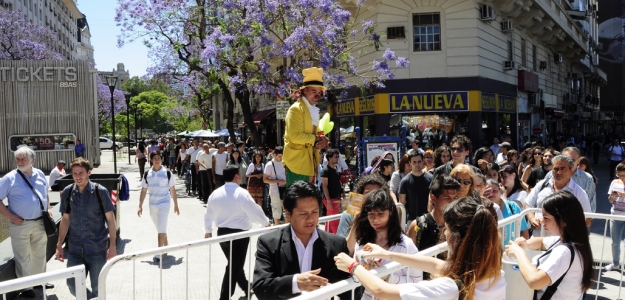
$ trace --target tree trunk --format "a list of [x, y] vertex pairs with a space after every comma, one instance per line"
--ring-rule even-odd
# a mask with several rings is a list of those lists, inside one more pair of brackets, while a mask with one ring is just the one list
[[260, 137], [260, 133], [258, 131], [253, 119], [252, 120], [252, 115], [250, 103], [249, 98], [250, 100], [250, 93], [247, 91], [243, 92], [239, 92], [235, 94], [241, 105], [242, 110], [246, 127], [250, 130], [250, 134], [256, 147], [263, 147], [266, 145], [263, 145]]
[[229, 142], [234, 143], [236, 143], [236, 136], [234, 132], [234, 102], [229, 91], [227, 90], [226, 89], [224, 93], [227, 105], [227, 122], [226, 126], [228, 130], [229, 134]]

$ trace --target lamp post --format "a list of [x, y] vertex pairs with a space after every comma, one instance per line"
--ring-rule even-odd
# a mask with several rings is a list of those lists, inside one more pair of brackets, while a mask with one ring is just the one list
[[130, 125], [129, 121], [130, 117], [129, 112], [130, 99], [131, 95], [129, 92], [124, 92], [125, 100], [126, 104], [126, 108], [127, 114], [126, 113], [127, 123], [127, 132], [128, 152], [128, 165], [131, 165], [130, 154], [130, 145], [131, 147], [130, 138]]
[[139, 136], [142, 138], [143, 116], [142, 117], [143, 110], [141, 109], [139, 109], [138, 112], [140, 120], [140, 132]]
[[138, 142], [139, 140], [137, 134], [137, 104], [134, 104], [134, 130], [135, 142], [135, 146], [138, 147]]
[[107, 79], [107, 83], [109, 87], [111, 95], [111, 119], [112, 137], [113, 145], [112, 147], [113, 151], [114, 169], [114, 173], [117, 174], [116, 154], [116, 150], [117, 144], [116, 145], [115, 125], [114, 102], [114, 92], [116, 85], [118, 77], [116, 76], [108, 76]]

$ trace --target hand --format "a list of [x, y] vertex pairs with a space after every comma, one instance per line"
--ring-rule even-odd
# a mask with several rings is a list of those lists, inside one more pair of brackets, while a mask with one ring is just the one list
[[207, 239], [208, 238], [212, 238], [212, 233], [205, 233], [205, 234], [204, 238]]
[[320, 273], [321, 269], [312, 270], [308, 272], [301, 273], [297, 275], [297, 280], [298, 288], [302, 291], [310, 292], [318, 289], [328, 283], [327, 279], [316, 275]]
[[12, 223], [16, 225], [19, 225], [23, 223], [25, 221], [22, 218], [14, 214], [12, 214], [10, 218], [9, 218]]
[[366, 259], [364, 260], [360, 260], [360, 263], [365, 269], [370, 270], [380, 266], [380, 264], [381, 260], [370, 259]]
[[487, 161], [483, 159], [479, 159], [478, 162], [478, 167], [483, 170], [485, 170], [487, 167], [488, 162]]
[[140, 207], [139, 206], [138, 211], [137, 213], [140, 218], [142, 214], [142, 207]]
[[342, 271], [347, 272], [350, 265], [356, 261], [355, 259], [344, 253], [339, 253], [338, 255], [334, 257], [335, 263], [338, 269]]
[[62, 247], [62, 245], [57, 245], [56, 250], [56, 251], [55, 255], [57, 260], [61, 262], [64, 262], [64, 251]]
[[279, 180], [278, 183], [280, 185], [286, 185], [286, 180]]
[[381, 247], [375, 244], [371, 243], [368, 243], [363, 247], [363, 251], [361, 255], [365, 258], [373, 258], [384, 259], [389, 258], [389, 252]]
[[115, 245], [111, 245], [108, 250], [106, 258], [107, 261], [116, 256], [117, 255], [116, 250], [116, 249]]
[[519, 237], [513, 242], [523, 249], [527, 249], [527, 240], [525, 238], [521, 237]]
[[177, 205], [175, 205], [174, 207], [174, 211], [178, 216], [180, 213], [179, 209]]
[[53, 216], [52, 211], [51, 213], [50, 208], [48, 208], [48, 211], [47, 211], [50, 218], [54, 217]]
[[316, 139], [315, 143], [315, 147], [318, 149], [324, 149], [327, 145], [329, 142], [328, 138], [325, 136], [317, 136]]
[[535, 229], [540, 229], [541, 225], [541, 220], [537, 218], [532, 219], [534, 220], [530, 220], [531, 226]]
[[521, 246], [515, 242], [511, 241], [510, 241], [508, 245], [505, 246], [505, 251], [506, 255], [510, 257], [517, 258], [517, 254], [519, 254], [522, 252], [524, 252], [523, 248], [519, 247]]

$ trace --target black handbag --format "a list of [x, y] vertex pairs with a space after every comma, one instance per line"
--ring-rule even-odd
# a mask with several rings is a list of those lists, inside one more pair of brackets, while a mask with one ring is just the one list
[[[284, 195], [286, 190], [286, 186], [282, 186], [282, 187], [278, 185], [279, 192], [280, 198], [280, 199], [284, 200]], [[274, 173], [276, 177], [276, 181], [278, 176], [274, 163], [276, 163], [272, 161], [272, 166], [274, 170]]]
[[33, 192], [37, 197], [38, 198], [40, 203], [40, 207], [42, 211], [42, 215], [41, 217], [43, 220], [44, 227], [47, 235], [49, 237], [56, 235], [58, 230], [56, 224], [56, 223], [53, 218], [49, 215], [48, 211], [44, 209], [43, 203], [41, 198], [39, 194], [36, 192], [31, 184], [20, 170], [17, 170], [17, 171]]

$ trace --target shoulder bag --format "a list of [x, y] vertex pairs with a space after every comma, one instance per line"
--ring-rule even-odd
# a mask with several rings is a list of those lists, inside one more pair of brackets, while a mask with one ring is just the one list
[[43, 203], [41, 197], [34, 189], [32, 185], [26, 178], [23, 173], [19, 170], [17, 170], [17, 171], [33, 192], [37, 197], [38, 198], [40, 203], [40, 207], [42, 211], [42, 215], [41, 217], [43, 220], [44, 227], [47, 235], [49, 237], [56, 235], [58, 230], [56, 223], [52, 217], [51, 217], [46, 209], [44, 209]]
[[[284, 199], [284, 195], [286, 190], [286, 186], [280, 186], [279, 184], [275, 184], [278, 186], [279, 191], [280, 199]], [[276, 163], [272, 161], [271, 163], [274, 170], [274, 173], [276, 177], [276, 180], [278, 180], [278, 175], [274, 164]]]
[[[558, 287], [570, 269], [574, 260], [575, 254], [575, 249], [572, 244], [566, 243], [561, 244], [565, 246], [571, 251], [571, 257], [568, 269], [560, 278], [551, 285], [547, 287], [543, 295], [540, 299], [537, 298], [538, 292], [537, 290], [534, 291], [533, 300], [550, 300], [558, 289]], [[540, 264], [540, 259], [545, 256], [550, 254], [557, 244], [554, 244], [543, 254], [537, 259], [537, 268]]]

